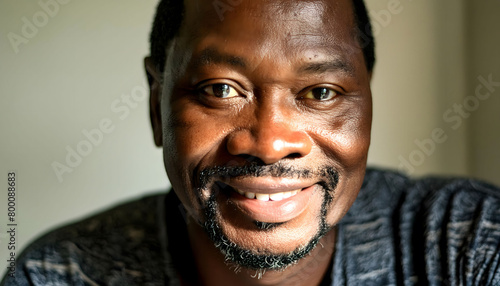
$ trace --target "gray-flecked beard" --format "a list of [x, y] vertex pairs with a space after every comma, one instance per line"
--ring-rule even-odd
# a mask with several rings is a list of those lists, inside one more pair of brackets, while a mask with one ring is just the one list
[[[257, 253], [249, 249], [246, 249], [230, 240], [223, 232], [218, 219], [219, 208], [215, 193], [210, 196], [204, 207], [205, 221], [203, 225], [205, 230], [210, 238], [225, 257], [225, 261], [229, 263], [233, 263], [240, 267], [255, 270], [283, 270], [290, 266], [295, 264], [311, 252], [325, 234], [329, 232], [332, 226], [328, 225], [326, 219], [329, 206], [333, 199], [335, 189], [338, 182], [338, 173], [332, 168], [323, 168], [318, 171], [320, 177], [324, 178], [324, 181], [319, 184], [323, 189], [323, 199], [320, 212], [318, 229], [315, 235], [311, 238], [307, 244], [303, 245], [288, 253], [275, 254], [271, 253]], [[267, 165], [261, 166], [251, 165], [242, 167], [217, 167], [204, 169], [200, 174], [200, 185], [205, 188], [207, 183], [214, 177], [221, 178], [248, 176], [303, 177], [309, 177], [314, 174], [308, 170], [304, 171], [296, 170], [292, 168], [284, 168], [278, 165]]]

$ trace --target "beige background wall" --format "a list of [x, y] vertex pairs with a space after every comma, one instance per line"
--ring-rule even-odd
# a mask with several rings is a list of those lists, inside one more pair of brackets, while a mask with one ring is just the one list
[[376, 30], [378, 62], [373, 83], [374, 103], [375, 110], [372, 147], [369, 160], [372, 164], [397, 168], [413, 175], [436, 174], [473, 176], [499, 184], [500, 147], [500, 87], [482, 87], [476, 95], [476, 88], [491, 77], [493, 81], [500, 82], [500, 32], [500, 19], [495, 15], [500, 9], [499, 1], [437, 1], [386, 0], [368, 2], [375, 25], [381, 29]]
[[[161, 150], [154, 147], [150, 131], [142, 59], [148, 52], [148, 35], [156, 1], [98, 1], [42, 0], [41, 3], [58, 3], [51, 7], [52, 15], [47, 15], [37, 1], [0, 0], [0, 184], [6, 185], [7, 171], [17, 171], [17, 246], [21, 247], [48, 229], [112, 204], [166, 188], [168, 184], [161, 161]], [[474, 176], [500, 184], [499, 168], [500, 162], [500, 87], [482, 88], [480, 94], [491, 93], [488, 99], [478, 99], [475, 92], [480, 77], [500, 82], [500, 19], [497, 15], [500, 5], [499, 1], [367, 0], [376, 26], [378, 62], [373, 82], [374, 108], [373, 138], [369, 162], [373, 165], [399, 169], [417, 176], [431, 173]], [[7, 255], [6, 212], [7, 193], [2, 191], [0, 197], [0, 265], [3, 272]], [[79, 148], [87, 153], [80, 160], [69, 155], [70, 167], [66, 156]], [[52, 166], [58, 163], [66, 165], [69, 169], [61, 169], [59, 178]], [[458, 103], [470, 109], [460, 114], [453, 109]], [[19, 44], [12, 44], [13, 33], [25, 39], [14, 38]], [[35, 29], [29, 29], [25, 21], [32, 23]], [[93, 133], [93, 143], [86, 137]], [[99, 127], [102, 136], [95, 135]]]

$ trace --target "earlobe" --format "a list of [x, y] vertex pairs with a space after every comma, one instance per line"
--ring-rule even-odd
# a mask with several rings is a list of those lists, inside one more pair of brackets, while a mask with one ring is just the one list
[[162, 131], [161, 108], [161, 96], [162, 92], [161, 77], [161, 73], [159, 73], [154, 63], [150, 57], [146, 57], [144, 60], [145, 69], [150, 89], [150, 115], [151, 123], [153, 131], [154, 139], [156, 146], [162, 147]]

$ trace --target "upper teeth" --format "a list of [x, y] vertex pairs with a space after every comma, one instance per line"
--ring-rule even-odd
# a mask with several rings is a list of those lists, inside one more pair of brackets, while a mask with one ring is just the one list
[[241, 195], [246, 197], [247, 198], [252, 199], [256, 199], [262, 201], [268, 201], [270, 200], [275, 201], [279, 201], [290, 197], [295, 195], [301, 191], [302, 189], [293, 190], [293, 191], [282, 192], [270, 194], [256, 193], [250, 192], [246, 192], [236, 189], [237, 192]]

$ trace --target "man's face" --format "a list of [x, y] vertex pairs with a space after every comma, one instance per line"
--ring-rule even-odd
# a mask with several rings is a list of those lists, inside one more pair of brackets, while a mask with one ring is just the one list
[[[162, 130], [154, 130], [157, 134], [162, 132], [165, 166], [173, 188], [196, 223], [208, 230], [209, 235], [224, 252], [233, 252], [262, 258], [301, 252], [308, 245], [314, 245], [318, 237], [338, 222], [354, 201], [363, 181], [370, 138], [371, 110], [370, 75], [366, 68], [361, 48], [356, 40], [354, 15], [350, 0], [334, 1], [244, 1], [228, 10], [218, 11], [211, 1], [186, 1], [186, 16], [180, 35], [168, 51], [164, 89], [161, 100]], [[246, 267], [259, 268], [255, 263]], [[280, 268], [274, 265], [261, 268]], [[234, 247], [225, 250], [224, 245]]]

